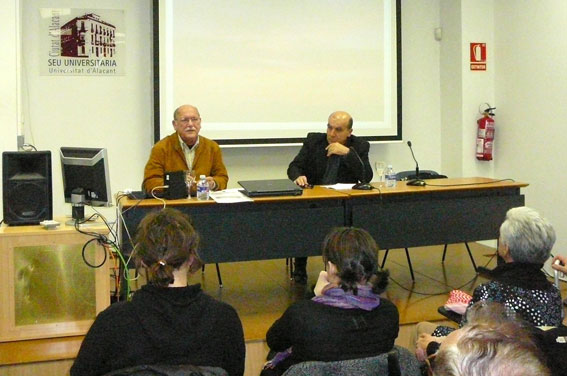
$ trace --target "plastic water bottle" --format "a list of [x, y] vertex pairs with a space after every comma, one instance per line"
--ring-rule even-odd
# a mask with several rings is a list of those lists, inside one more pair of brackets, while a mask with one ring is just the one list
[[388, 166], [385, 173], [385, 178], [386, 188], [395, 188], [397, 183], [396, 174], [392, 166], [393, 165], [388, 165]]
[[209, 185], [206, 179], [206, 175], [200, 175], [200, 178], [197, 184], [197, 191], [196, 196], [198, 200], [208, 200], [209, 198]]

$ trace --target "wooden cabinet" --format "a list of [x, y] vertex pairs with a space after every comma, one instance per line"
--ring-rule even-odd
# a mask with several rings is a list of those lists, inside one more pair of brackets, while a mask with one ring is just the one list
[[[97, 314], [110, 304], [109, 260], [105, 260], [105, 249], [95, 241], [86, 244], [93, 237], [77, 232], [73, 226], [66, 226], [63, 222], [57, 229], [47, 230], [41, 226], [0, 226], [0, 342], [28, 339], [81, 335], [87, 332]], [[89, 232], [108, 233], [104, 226], [87, 228]], [[85, 260], [93, 266], [100, 266], [96, 268], [88, 266]]]

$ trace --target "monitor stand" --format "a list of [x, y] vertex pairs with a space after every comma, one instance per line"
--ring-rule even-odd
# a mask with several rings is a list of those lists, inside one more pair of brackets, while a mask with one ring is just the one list
[[64, 223], [67, 226], [75, 227], [75, 222], [77, 221], [81, 222], [78, 225], [79, 228], [98, 226], [100, 226], [100, 222], [96, 221], [96, 219], [87, 221], [85, 220], [84, 211], [84, 204], [72, 204], [72, 218]]

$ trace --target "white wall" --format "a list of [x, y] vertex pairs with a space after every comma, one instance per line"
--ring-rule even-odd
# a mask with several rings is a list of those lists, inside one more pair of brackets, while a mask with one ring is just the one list
[[442, 166], [441, 171], [448, 176], [463, 176], [462, 159], [463, 142], [462, 127], [462, 104], [463, 100], [462, 69], [462, 33], [461, 26], [462, 22], [461, 1], [442, 0], [440, 8], [440, 26], [441, 31], [440, 52], [440, 72], [439, 72], [441, 91], [440, 95], [442, 99], [440, 104], [441, 120], [441, 144]]
[[496, 175], [513, 177], [518, 180], [530, 183], [529, 187], [523, 190], [526, 194], [526, 204], [542, 212], [554, 224], [558, 237], [554, 252], [567, 254], [567, 196], [564, 192], [567, 185], [567, 177], [564, 173], [564, 166], [567, 159], [567, 69], [565, 65], [567, 58], [567, 2], [562, 0], [529, 1], [499, 0], [494, 2], [495, 44], [495, 95], [497, 107], [495, 146], [497, 153], [494, 163]]
[[[0, 151], [14, 150], [16, 148], [17, 122], [17, 100], [18, 96], [17, 83], [17, 40], [18, 1], [4, 1], [1, 3], [2, 9], [0, 16], [0, 45], [3, 46], [3, 55], [0, 61]], [[0, 203], [2, 203], [2, 186], [0, 186]], [[0, 163], [0, 175], [2, 171], [2, 167]]]
[[[48, 150], [52, 151], [53, 209], [54, 216], [70, 215], [70, 204], [64, 203], [59, 152], [60, 146], [106, 147], [108, 151], [112, 193], [127, 188], [139, 189], [143, 174], [143, 165], [152, 144], [152, 102], [151, 1], [125, 0], [117, 2], [112, 0], [88, 1], [58, 1], [57, 7], [96, 9], [124, 9], [125, 31], [126, 73], [122, 76], [40, 76], [39, 70], [41, 46], [39, 34], [46, 31], [40, 29], [39, 9], [52, 7], [54, 2], [43, 0], [30, 0], [22, 2], [23, 27], [21, 72], [23, 85], [22, 98], [22, 109], [26, 142], [34, 145], [39, 150]], [[103, 209], [104, 214], [113, 219], [115, 210]], [[87, 207], [86, 214], [92, 213]]]

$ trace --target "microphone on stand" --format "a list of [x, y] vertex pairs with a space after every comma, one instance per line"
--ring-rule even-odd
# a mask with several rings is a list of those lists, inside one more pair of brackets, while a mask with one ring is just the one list
[[416, 165], [416, 171], [415, 178], [408, 181], [407, 181], [406, 185], [413, 186], [424, 186], [426, 185], [425, 181], [424, 181], [419, 178], [419, 166], [414, 154], [411, 141], [407, 141], [407, 144], [410, 149], [411, 153]]
[[371, 190], [375, 188], [368, 182], [367, 183], [367, 178], [365, 165], [364, 163], [358, 154], [354, 149], [350, 152], [354, 152], [356, 156], [360, 162], [362, 167], [362, 171], [363, 179], [360, 183], [357, 183], [353, 185], [352, 189], [359, 190]]

